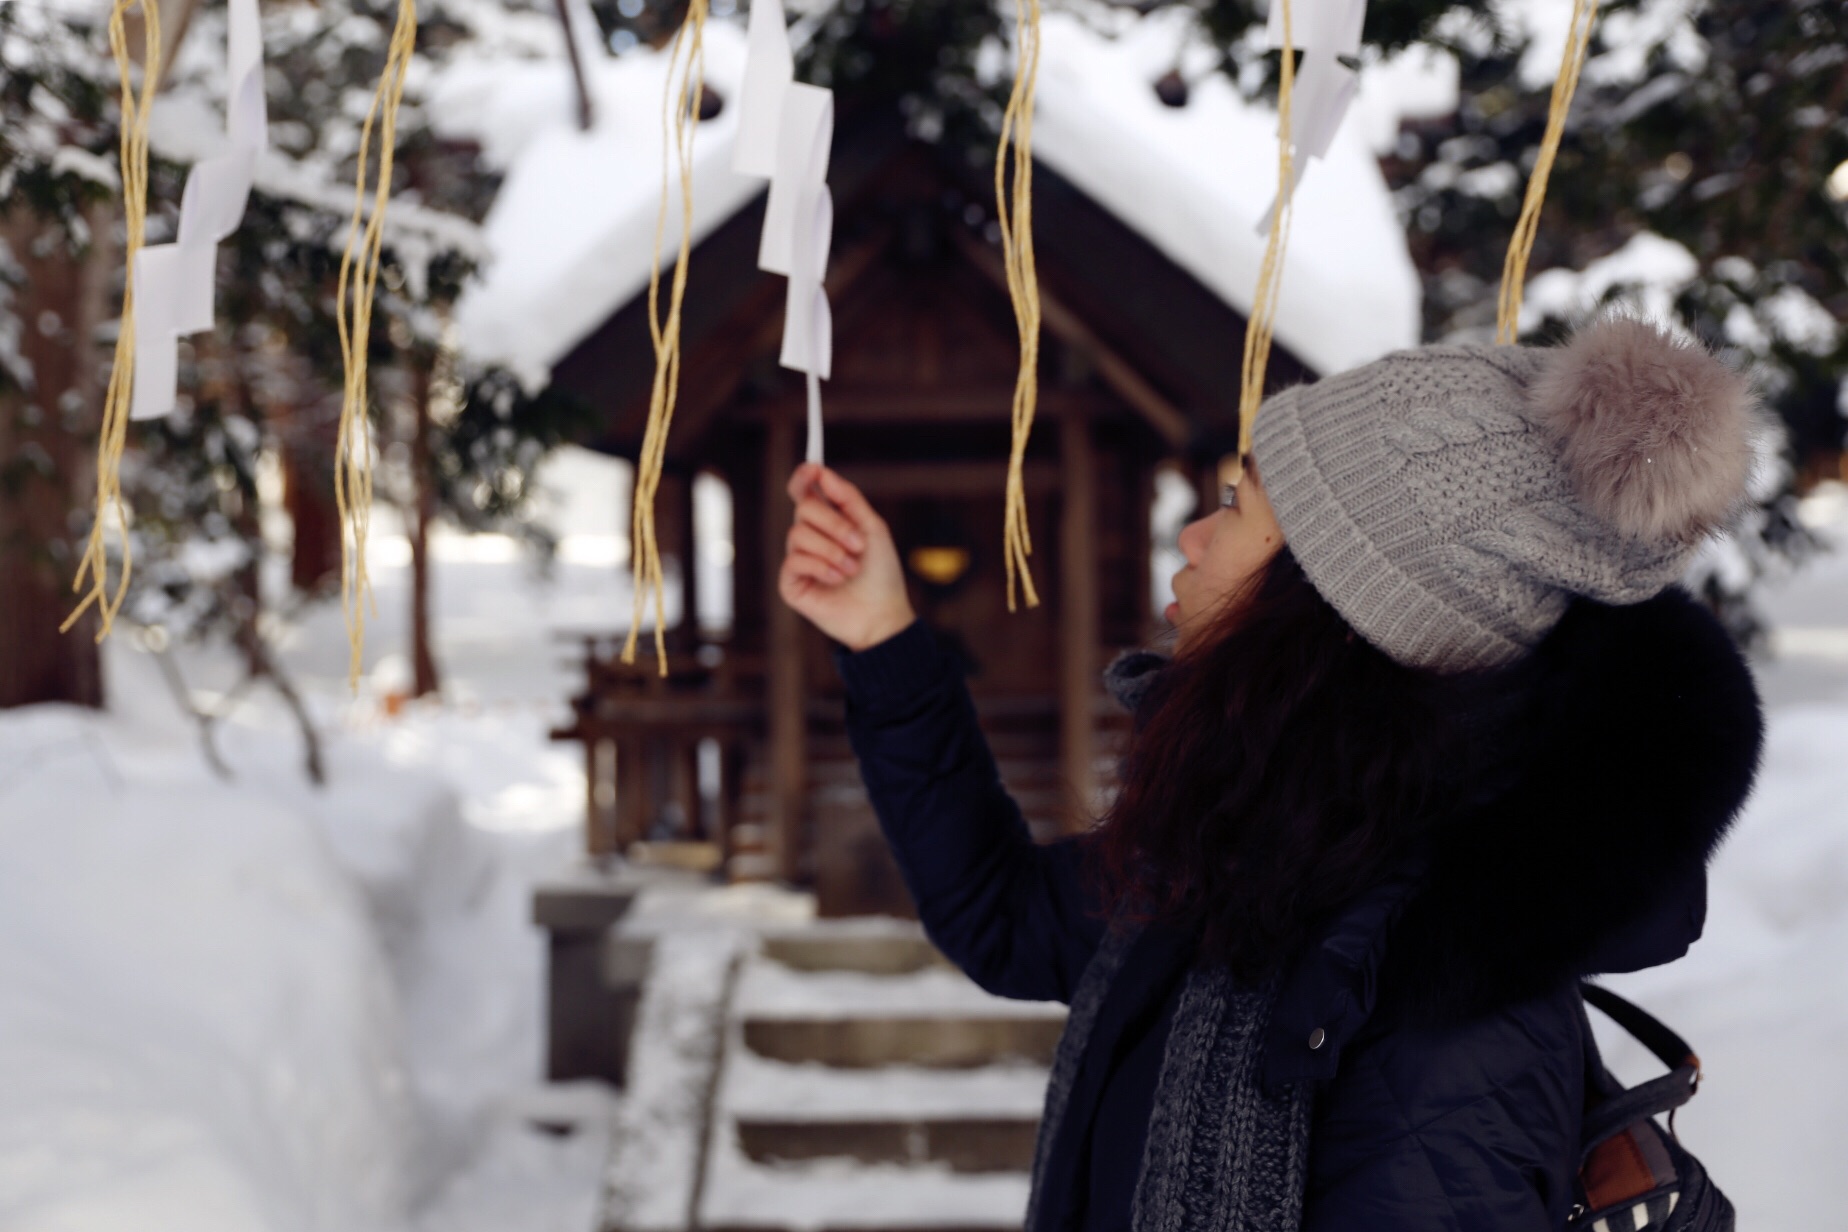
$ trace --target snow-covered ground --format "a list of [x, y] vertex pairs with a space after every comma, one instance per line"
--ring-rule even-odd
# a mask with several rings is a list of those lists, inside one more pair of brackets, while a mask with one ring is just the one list
[[[377, 696], [402, 659], [405, 572], [386, 541], [374, 558], [381, 618], [370, 629], [372, 676], [350, 700], [338, 612], [318, 610], [283, 639], [328, 741], [329, 786], [304, 782], [295, 734], [278, 707], [261, 697], [242, 708], [220, 737], [234, 780], [214, 777], [144, 651], [124, 636], [107, 647], [109, 713], [40, 707], [0, 714], [0, 1170], [0, 1227], [12, 1231], [184, 1227], [191, 1232], [410, 1232], [415, 1229], [588, 1232], [602, 1203], [607, 1147], [650, 1131], [597, 1092], [541, 1088], [541, 938], [527, 922], [530, 884], [570, 862], [578, 840], [583, 782], [575, 748], [546, 740], [574, 680], [558, 631], [620, 626], [629, 610], [617, 524], [621, 484], [608, 466], [575, 454], [565, 462], [567, 551], [546, 581], [494, 541], [448, 541], [435, 568], [438, 639], [450, 700], [388, 717]], [[1709, 934], [1683, 963], [1616, 982], [1674, 1024], [1703, 1055], [1708, 1079], [1678, 1127], [1739, 1205], [1746, 1230], [1830, 1226], [1848, 1203], [1848, 1176], [1833, 1164], [1848, 1124], [1848, 784], [1848, 551], [1822, 558], [1765, 596], [1784, 657], [1759, 666], [1770, 713], [1769, 752], [1757, 796], [1715, 866]], [[1848, 488], [1811, 497], [1806, 516], [1848, 548]], [[224, 688], [229, 664], [189, 651], [181, 662], [197, 687]], [[576, 1119], [579, 1132], [558, 1138], [528, 1128], [529, 1113], [543, 1105], [546, 1120]], [[1612, 1049], [1619, 1070], [1634, 1079], [1653, 1071], [1634, 1049]], [[712, 908], [752, 916], [796, 909], [741, 899]]]
[[[0, 713], [0, 1088], [0, 1229], [181, 1229], [191, 1232], [409, 1232], [413, 1229], [588, 1232], [597, 1226], [613, 1102], [596, 1088], [542, 1088], [542, 940], [528, 921], [532, 883], [569, 865], [580, 841], [583, 779], [576, 748], [547, 741], [575, 679], [560, 631], [613, 628], [627, 619], [629, 589], [616, 564], [623, 477], [612, 463], [569, 454], [561, 466], [567, 549], [543, 582], [505, 541], [445, 540], [436, 569], [438, 636], [450, 701], [387, 715], [380, 696], [402, 678], [406, 578], [401, 541], [378, 541], [374, 568], [380, 616], [370, 630], [369, 675], [355, 701], [344, 687], [345, 638], [337, 608], [319, 608], [280, 639], [326, 740], [327, 787], [306, 782], [297, 734], [279, 706], [261, 692], [237, 710], [218, 738], [232, 781], [214, 776], [146, 650], [122, 632], [105, 647], [109, 712], [45, 706]], [[208, 696], [235, 678], [228, 657], [179, 648], [187, 681]], [[528, 1126], [533, 1111], [581, 1128], [557, 1137]]]

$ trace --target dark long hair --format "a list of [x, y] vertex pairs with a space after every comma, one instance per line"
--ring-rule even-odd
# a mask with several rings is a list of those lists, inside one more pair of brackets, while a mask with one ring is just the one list
[[1449, 804], [1447, 761], [1458, 749], [1454, 679], [1400, 665], [1356, 634], [1319, 594], [1286, 548], [1212, 618], [1214, 623], [1163, 669], [1143, 707], [1124, 764], [1120, 794], [1091, 841], [1105, 903], [1141, 920], [1162, 919], [1201, 926], [1203, 951], [1246, 978], [1259, 979], [1282, 966], [1337, 909], [1374, 884], [1421, 838]]

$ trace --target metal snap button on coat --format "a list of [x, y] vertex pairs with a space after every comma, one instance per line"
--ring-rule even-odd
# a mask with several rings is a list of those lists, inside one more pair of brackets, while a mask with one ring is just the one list
[[1308, 1039], [1308, 1047], [1312, 1050], [1319, 1050], [1325, 1042], [1326, 1036], [1324, 1029], [1318, 1027], [1311, 1032]]

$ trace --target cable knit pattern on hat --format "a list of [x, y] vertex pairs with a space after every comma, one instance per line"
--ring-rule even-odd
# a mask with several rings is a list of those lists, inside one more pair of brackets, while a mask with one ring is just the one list
[[[1400, 662], [1447, 672], [1494, 667], [1518, 660], [1554, 626], [1575, 593], [1618, 605], [1649, 599], [1683, 575], [1704, 531], [1742, 503], [1754, 404], [1745, 385], [1716, 359], [1638, 321], [1616, 318], [1590, 326], [1564, 348], [1433, 346], [1397, 353], [1358, 369], [1274, 395], [1261, 409], [1254, 433], [1254, 456], [1287, 542], [1313, 584], [1356, 631]], [[1656, 455], [1680, 442], [1681, 453]]]

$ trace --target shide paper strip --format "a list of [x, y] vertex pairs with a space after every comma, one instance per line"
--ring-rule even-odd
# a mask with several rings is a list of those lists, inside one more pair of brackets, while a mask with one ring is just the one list
[[811, 208], [805, 200], [803, 212], [812, 218], [812, 226], [800, 230], [794, 264], [787, 286], [785, 331], [780, 361], [783, 365], [807, 373], [807, 435], [806, 460], [818, 464], [823, 461], [823, 431], [819, 382], [831, 375], [832, 345], [831, 308], [822, 282], [827, 265], [833, 227], [833, 210], [830, 190], [822, 183]]
[[739, 101], [739, 122], [732, 164], [734, 173], [766, 179], [775, 176], [780, 118], [785, 93], [794, 80], [794, 64], [781, 0], [753, 0], [750, 6], [747, 33], [747, 57]]
[[770, 185], [759, 252], [759, 268], [787, 276], [785, 327], [779, 362], [807, 375], [807, 460], [823, 461], [820, 381], [831, 375], [832, 321], [824, 285], [831, 248], [834, 208], [827, 182], [834, 126], [834, 105], [831, 90], [793, 81], [793, 62], [780, 0], [761, 0], [752, 6], [747, 35], [748, 56], [741, 96], [739, 131], [731, 165], [736, 173], [769, 178]]
[[229, 0], [227, 46], [227, 132], [231, 150], [194, 165], [183, 194], [176, 242], [143, 247], [136, 257], [134, 314], [136, 353], [130, 419], [140, 420], [165, 416], [175, 407], [177, 389], [177, 341], [182, 336], [211, 329], [214, 323], [214, 281], [217, 244], [234, 232], [242, 218], [254, 177], [256, 159], [268, 140], [258, 0]]
[[[1299, 154], [1306, 156], [1296, 162], [1294, 180], [1299, 184], [1309, 158], [1324, 158], [1358, 89], [1358, 74], [1340, 60], [1358, 58], [1367, 0], [1292, 0], [1293, 42], [1302, 55], [1296, 71], [1292, 101], [1292, 133], [1279, 132], [1279, 140], [1290, 139]], [[1282, 0], [1272, 0], [1267, 23], [1268, 46], [1283, 48]], [[1275, 201], [1255, 228], [1259, 234], [1267, 234], [1276, 208]]]

